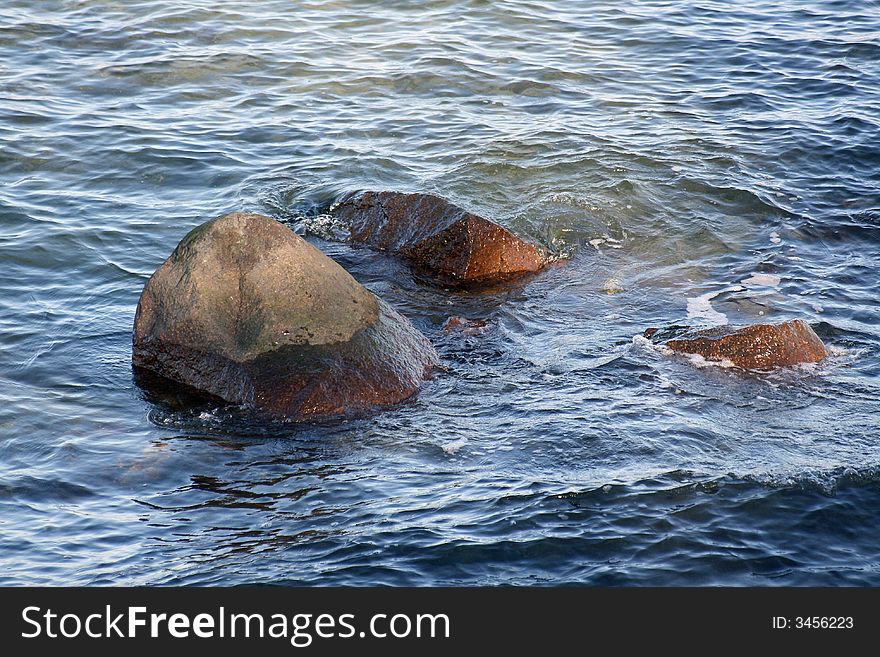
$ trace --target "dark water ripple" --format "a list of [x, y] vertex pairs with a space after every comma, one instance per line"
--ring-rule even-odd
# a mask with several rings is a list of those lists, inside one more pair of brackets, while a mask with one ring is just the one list
[[[9, 1], [0, 13], [0, 584], [536, 584], [877, 585], [880, 581], [878, 258], [880, 249], [880, 6], [875, 2], [516, 2], [203, 2]], [[145, 399], [131, 381], [130, 330], [138, 295], [147, 277], [193, 225], [233, 209], [263, 211], [306, 233], [338, 194], [363, 187], [433, 192], [498, 220], [571, 260], [528, 282], [478, 295], [446, 292], [416, 283], [403, 265], [335, 241], [312, 240], [407, 316], [436, 343], [449, 369], [410, 403], [376, 418], [311, 427], [257, 424], [240, 410]], [[816, 368], [757, 376], [666, 358], [637, 337], [647, 326], [720, 320], [735, 322], [806, 318], [833, 349], [834, 357]], [[484, 336], [443, 335], [442, 322], [455, 313], [488, 321]]]

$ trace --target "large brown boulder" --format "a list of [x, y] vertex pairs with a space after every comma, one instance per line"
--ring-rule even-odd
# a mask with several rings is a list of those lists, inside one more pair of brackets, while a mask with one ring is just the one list
[[352, 242], [365, 244], [375, 249], [392, 252], [407, 260], [417, 273], [445, 285], [456, 286], [478, 286], [494, 284], [540, 270], [546, 263], [546, 257], [540, 250], [496, 223], [467, 211], [434, 195], [363, 191], [346, 195], [332, 211], [334, 216], [350, 227], [350, 238]]
[[[666, 346], [674, 351], [699, 355], [709, 361], [721, 362], [728, 361], [734, 365], [745, 369], [762, 370], [820, 361], [829, 354], [821, 340], [807, 323], [800, 319], [777, 324], [758, 324], [741, 327], [725, 326], [707, 329], [688, 331], [664, 342]], [[650, 329], [645, 333], [647, 337], [653, 336], [657, 331]]]
[[354, 280], [342, 267], [281, 224], [265, 216], [237, 212], [203, 224], [189, 233], [145, 285], [137, 310], [133, 336], [133, 364], [137, 370], [143, 370], [268, 414], [304, 420], [359, 414], [377, 407], [398, 403], [414, 394], [430, 369], [438, 364], [438, 356], [426, 338], [398, 313]]

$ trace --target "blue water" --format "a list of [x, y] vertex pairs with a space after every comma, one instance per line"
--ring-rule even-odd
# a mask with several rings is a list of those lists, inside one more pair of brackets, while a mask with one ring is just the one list
[[[6, 0], [0, 8], [0, 584], [425, 584], [880, 585], [880, 270], [880, 4], [873, 1], [698, 1], [323, 2]], [[194, 225], [239, 208], [269, 214], [304, 234], [415, 323], [438, 347], [449, 372], [425, 385], [418, 399], [376, 417], [319, 426], [253, 425], [233, 408], [156, 405], [131, 382], [130, 333], [138, 297], [147, 278]], [[424, 285], [388, 257], [314, 236], [323, 211], [342, 193], [362, 188], [431, 192], [497, 220], [569, 260], [527, 281], [488, 293], [452, 293]], [[778, 321], [798, 317], [810, 322], [834, 353], [819, 366], [758, 376], [669, 357], [636, 337], [650, 326]], [[442, 323], [453, 314], [488, 321], [485, 335], [443, 334]]]

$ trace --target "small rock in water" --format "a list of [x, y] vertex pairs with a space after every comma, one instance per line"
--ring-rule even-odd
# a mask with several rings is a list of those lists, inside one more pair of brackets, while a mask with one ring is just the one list
[[469, 287], [490, 285], [538, 271], [549, 261], [545, 253], [494, 222], [469, 212], [434, 195], [363, 191], [347, 195], [330, 212], [350, 228], [350, 241], [396, 254], [407, 260], [416, 272], [444, 285]]
[[612, 295], [620, 293], [624, 291], [622, 284], [618, 278], [614, 277], [610, 277], [604, 281], [603, 286], [603, 290], [607, 295]]
[[487, 332], [489, 329], [488, 323], [484, 320], [473, 320], [460, 316], [452, 316], [447, 319], [443, 326], [444, 333], [451, 333], [459, 330], [463, 335], [470, 336], [481, 335]]
[[800, 364], [819, 362], [829, 354], [821, 340], [807, 323], [801, 320], [794, 320], [778, 324], [758, 324], [741, 327], [725, 326], [707, 329], [682, 331], [680, 326], [662, 332], [655, 328], [646, 330], [644, 334], [646, 338], [654, 338], [673, 351], [700, 356], [710, 362], [727, 363], [748, 370], [763, 370]]

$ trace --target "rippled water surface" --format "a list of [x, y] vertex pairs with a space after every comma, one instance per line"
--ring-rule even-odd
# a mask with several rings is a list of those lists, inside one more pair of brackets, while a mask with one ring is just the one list
[[[880, 329], [880, 5], [874, 1], [434, 2], [56, 1], [5, 0], [0, 15], [0, 584], [564, 584], [880, 585]], [[401, 310], [436, 344], [449, 370], [408, 404], [372, 418], [320, 426], [252, 425], [231, 408], [154, 406], [131, 381], [130, 334], [137, 299], [147, 278], [192, 226], [234, 209], [259, 210], [304, 233], [339, 194], [361, 188], [432, 192], [496, 220], [570, 259], [527, 281], [487, 293], [452, 293], [416, 282], [405, 267], [382, 255], [309, 236], [369, 288]], [[665, 357], [636, 336], [650, 326], [794, 319], [808, 320], [834, 353], [813, 368], [756, 376]], [[486, 320], [490, 329], [481, 337], [442, 333], [451, 314]]]

